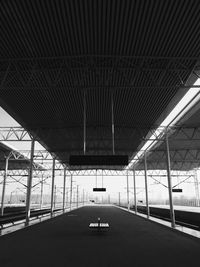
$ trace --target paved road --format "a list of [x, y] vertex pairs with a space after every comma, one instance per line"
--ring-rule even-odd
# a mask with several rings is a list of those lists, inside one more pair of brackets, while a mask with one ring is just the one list
[[[118, 267], [132, 266], [137, 267], [141, 266], [164, 267], [171, 267], [198, 266], [200, 249], [200, 243], [199, 239], [191, 237], [158, 224], [122, 210], [116, 207], [91, 206], [81, 208], [36, 225], [31, 226], [13, 233], [0, 237], [0, 266], [14, 267], [15, 266], [23, 267], [42, 266], [57, 266], [62, 267], [67, 266], [72, 267], [76, 266], [85, 267]], [[97, 221], [97, 217], [101, 217], [102, 222], [109, 222], [110, 226], [109, 230], [99, 231], [88, 227], [89, 223]]]

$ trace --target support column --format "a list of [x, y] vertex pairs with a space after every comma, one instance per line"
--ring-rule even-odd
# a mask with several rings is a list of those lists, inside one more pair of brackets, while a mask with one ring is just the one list
[[83, 113], [83, 120], [84, 126], [83, 133], [83, 137], [84, 141], [83, 139], [84, 145], [84, 156], [86, 153], [86, 94], [84, 90], [83, 108], [84, 109], [83, 111], [84, 115]]
[[199, 190], [198, 175], [198, 171], [196, 170], [194, 170], [194, 182], [195, 188], [196, 202], [196, 206], [198, 206], [199, 208], [200, 204], [200, 197]]
[[71, 173], [70, 189], [70, 210], [71, 212], [72, 200], [72, 189], [73, 177]]
[[40, 201], [40, 211], [42, 209], [43, 201], [43, 183], [44, 183], [43, 179], [43, 175], [42, 173], [41, 187]]
[[6, 184], [7, 178], [8, 166], [9, 156], [7, 156], [5, 160], [5, 169], [4, 176], [3, 185], [2, 192], [1, 207], [1, 216], [5, 215], [4, 214], [4, 206], [5, 194]]
[[51, 196], [51, 216], [52, 218], [53, 214], [54, 206], [53, 208], [54, 202], [54, 189], [55, 175], [55, 158], [53, 158], [52, 171], [52, 181]]
[[29, 224], [30, 216], [30, 212], [31, 196], [32, 183], [33, 173], [33, 165], [34, 151], [35, 141], [36, 140], [32, 139], [31, 144], [31, 154], [30, 161], [29, 174], [27, 183], [27, 187], [26, 202], [26, 220], [25, 225], [28, 226]]
[[69, 191], [67, 187], [66, 196], [66, 206], [68, 209], [68, 193]]
[[135, 214], [137, 214], [137, 206], [136, 191], [136, 186], [135, 171], [135, 167], [133, 167], [133, 179], [134, 193], [134, 200], [135, 210]]
[[121, 198], [120, 200], [121, 196], [120, 198], [120, 191], [119, 194], [119, 207], [121, 203]]
[[166, 145], [167, 161], [167, 173], [168, 183], [169, 199], [170, 209], [171, 225], [174, 229], [175, 227], [175, 216], [173, 206], [172, 192], [171, 175], [170, 157], [169, 149], [168, 136], [167, 134], [166, 134]]
[[77, 184], [77, 209], [79, 205], [78, 206], [79, 198], [79, 186]]
[[147, 218], [149, 219], [150, 214], [149, 207], [148, 192], [148, 188], [147, 173], [147, 168], [146, 155], [146, 151], [144, 155], [144, 160], [145, 174], [145, 187], [146, 201]]
[[129, 182], [128, 169], [127, 171], [127, 204], [128, 212], [130, 210], [130, 206], [129, 193]]
[[63, 189], [63, 214], [65, 211], [65, 203], [66, 189], [66, 168], [64, 168], [64, 174]]
[[54, 210], [56, 208], [57, 194], [57, 189], [55, 184], [54, 189]]
[[114, 156], [115, 154], [115, 136], [114, 129], [115, 131], [114, 122], [114, 111], [113, 96], [113, 92], [111, 92], [111, 108], [112, 122], [112, 152]]

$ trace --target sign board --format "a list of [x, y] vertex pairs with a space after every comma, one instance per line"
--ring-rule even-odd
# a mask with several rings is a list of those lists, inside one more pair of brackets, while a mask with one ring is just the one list
[[93, 188], [93, 192], [105, 192], [106, 190], [106, 188]]
[[180, 192], [180, 194], [183, 190], [182, 189], [178, 189], [172, 188], [172, 192]]
[[85, 165], [90, 165], [94, 166], [105, 165], [112, 165], [117, 166], [117, 165], [121, 166], [128, 165], [128, 156], [126, 155], [70, 155], [69, 161], [69, 165], [80, 165], [78, 166]]

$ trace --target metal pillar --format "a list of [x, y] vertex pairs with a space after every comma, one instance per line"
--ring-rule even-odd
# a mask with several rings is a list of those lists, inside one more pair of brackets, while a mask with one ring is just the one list
[[128, 169], [127, 171], [127, 204], [128, 212], [130, 210], [130, 206], [129, 193], [129, 182]]
[[68, 205], [68, 189], [66, 192], [66, 208]]
[[145, 174], [145, 187], [146, 201], [147, 218], [149, 219], [150, 214], [149, 207], [148, 192], [148, 188], [147, 173], [147, 165], [146, 156], [146, 152], [144, 155], [144, 160]]
[[112, 121], [112, 151], [114, 156], [115, 154], [115, 142], [114, 129], [115, 131], [114, 126], [114, 111], [113, 96], [113, 92], [111, 92], [111, 107]]
[[31, 196], [32, 183], [33, 173], [33, 165], [34, 151], [35, 141], [36, 140], [32, 139], [31, 144], [31, 152], [30, 161], [29, 174], [27, 183], [27, 187], [26, 202], [26, 220], [25, 225], [28, 226], [30, 217], [30, 212]]
[[195, 188], [196, 202], [196, 206], [198, 206], [199, 208], [200, 204], [200, 198], [199, 189], [198, 174], [197, 170], [193, 171], [195, 172], [194, 175], [194, 184]]
[[137, 214], [137, 206], [136, 191], [136, 185], [135, 172], [135, 168], [134, 166], [133, 173], [133, 179], [134, 193], [134, 202], [135, 210], [135, 214]]
[[79, 195], [79, 186], [77, 184], [77, 209], [78, 207]]
[[44, 184], [43, 178], [43, 174], [42, 177], [41, 184], [41, 188], [40, 201], [40, 211], [42, 209], [43, 201], [43, 182]]
[[85, 198], [85, 190], [83, 188], [83, 195], [82, 202], [84, 206]]
[[52, 181], [51, 196], [51, 218], [53, 215], [54, 206], [53, 208], [54, 201], [54, 189], [55, 175], [55, 158], [53, 158], [52, 171]]
[[10, 194], [10, 204], [12, 204], [12, 198], [13, 190]]
[[56, 200], [57, 196], [57, 189], [55, 184], [54, 189], [54, 209], [56, 208], [56, 204], [57, 198]]
[[3, 185], [2, 192], [1, 207], [1, 216], [5, 215], [4, 214], [4, 205], [5, 195], [6, 183], [7, 179], [8, 165], [9, 157], [6, 157], [5, 162], [5, 169], [4, 176]]
[[175, 216], [173, 206], [172, 192], [171, 175], [170, 157], [169, 149], [168, 136], [166, 133], [166, 140], [165, 138], [166, 144], [167, 161], [167, 173], [168, 183], [169, 199], [170, 209], [171, 225], [174, 229], [175, 227]]
[[65, 210], [65, 203], [66, 189], [66, 168], [64, 168], [64, 175], [63, 188], [63, 214]]
[[83, 111], [84, 114], [83, 115], [84, 129], [83, 130], [84, 144], [84, 156], [86, 152], [86, 101], [85, 90], [84, 92], [83, 107], [84, 110]]
[[71, 173], [71, 177], [70, 188], [70, 209], [71, 211], [72, 201], [72, 189], [73, 177]]
[[120, 191], [119, 193], [119, 207], [121, 203], [120, 202], [121, 202], [120, 197]]

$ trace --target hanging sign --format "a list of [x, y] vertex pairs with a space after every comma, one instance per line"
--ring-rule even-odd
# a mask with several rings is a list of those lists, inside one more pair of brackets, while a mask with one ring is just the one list
[[69, 165], [108, 165], [128, 165], [128, 156], [126, 155], [70, 155], [69, 161]]
[[106, 188], [93, 188], [93, 192], [105, 192], [106, 190]]
[[178, 189], [172, 188], [172, 192], [177, 192], [181, 193], [183, 190], [182, 189]]

